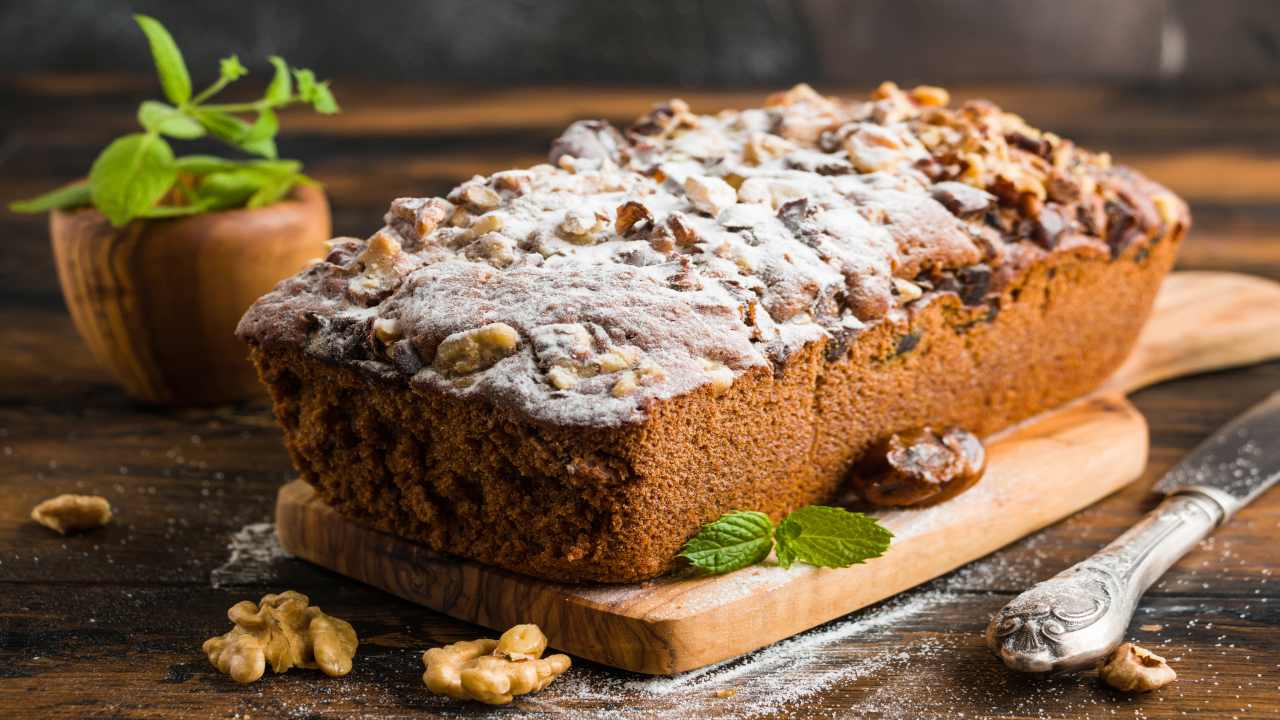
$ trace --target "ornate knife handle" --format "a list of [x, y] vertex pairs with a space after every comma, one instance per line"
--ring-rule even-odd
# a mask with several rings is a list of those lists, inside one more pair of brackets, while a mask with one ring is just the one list
[[1169, 496], [1140, 522], [1095, 555], [1022, 593], [993, 617], [987, 631], [987, 644], [1009, 668], [1027, 673], [1084, 669], [1120, 645], [1141, 595], [1160, 576], [1225, 518], [1224, 508], [1208, 496], [1197, 492], [1185, 492]]

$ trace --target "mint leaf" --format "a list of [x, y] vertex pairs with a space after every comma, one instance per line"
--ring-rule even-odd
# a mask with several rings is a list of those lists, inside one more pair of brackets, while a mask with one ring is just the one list
[[226, 58], [220, 59], [220, 79], [227, 83], [238, 79], [248, 74], [248, 70], [242, 64], [237, 55], [234, 54]]
[[162, 87], [167, 98], [175, 105], [182, 105], [190, 99], [192, 91], [191, 81], [181, 53], [167, 30], [157, 21], [150, 17], [138, 14], [134, 15], [134, 19], [147, 37]]
[[195, 139], [201, 137], [205, 134], [204, 128], [196, 121], [181, 111], [167, 104], [156, 101], [144, 101], [139, 108], [138, 115], [139, 122], [145, 129], [180, 139]]
[[190, 155], [177, 158], [175, 162], [177, 170], [195, 175], [201, 175], [234, 169], [239, 166], [237, 162], [214, 156], [200, 155]]
[[734, 511], [723, 515], [717, 520], [703, 526], [695, 537], [688, 541], [679, 556], [685, 558], [692, 565], [708, 573], [717, 574], [736, 570], [759, 562], [768, 556], [773, 544], [771, 535], [773, 528], [772, 523], [766, 514], [754, 511]]
[[295, 69], [294, 74], [297, 84], [297, 92], [300, 100], [310, 104], [313, 100], [316, 84], [315, 76], [312, 70], [306, 69]]
[[167, 143], [155, 133], [136, 133], [121, 137], [110, 144], [93, 163], [89, 176], [92, 200], [95, 206], [117, 227], [125, 224], [144, 210], [156, 204], [173, 185], [177, 177], [177, 170], [172, 151]]
[[185, 216], [197, 214], [205, 212], [208, 208], [202, 205], [192, 204], [194, 205], [170, 206], [153, 206], [145, 209], [138, 214], [137, 217], [159, 219]]
[[267, 107], [260, 110], [256, 121], [251, 125], [243, 138], [242, 142], [253, 142], [273, 138], [279, 129], [278, 117], [275, 112]]
[[249, 124], [234, 115], [221, 110], [206, 108], [196, 108], [194, 112], [194, 117], [209, 133], [226, 142], [238, 146], [248, 132]]
[[90, 190], [88, 184], [80, 183], [62, 187], [28, 200], [15, 201], [8, 206], [11, 211], [22, 213], [40, 213], [55, 209], [66, 209], [89, 205], [91, 200]]
[[333, 114], [338, 113], [340, 109], [328, 86], [328, 81], [315, 85], [313, 90], [311, 103], [314, 110], [319, 113], [324, 114]]
[[227, 171], [211, 173], [203, 177], [197, 186], [196, 190], [200, 203], [211, 209], [224, 209], [242, 206], [269, 181], [272, 176], [244, 167]]
[[273, 55], [268, 59], [275, 68], [275, 73], [264, 95], [264, 100], [273, 103], [283, 103], [289, 100], [292, 94], [292, 82], [289, 67], [281, 57]]
[[892, 534], [873, 518], [836, 507], [820, 506], [806, 506], [793, 512], [780, 522], [775, 533], [778, 549], [779, 564], [787, 568], [797, 560], [820, 567], [846, 567], [882, 555], [889, 546]]

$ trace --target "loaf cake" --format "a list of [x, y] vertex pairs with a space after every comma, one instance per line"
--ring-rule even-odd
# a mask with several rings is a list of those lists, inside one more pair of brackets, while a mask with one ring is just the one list
[[443, 198], [402, 198], [392, 202], [383, 227], [366, 240], [335, 238], [328, 256], [281, 283], [248, 311], [237, 328], [271, 393], [289, 451], [302, 477], [344, 515], [454, 555], [557, 581], [623, 582], [651, 578], [672, 569], [680, 547], [704, 523], [731, 509], [757, 509], [774, 516], [836, 496], [862, 451], [890, 433], [924, 425], [961, 427], [983, 436], [1093, 389], [1126, 358], [1191, 220], [1184, 203], [1160, 185], [982, 100], [953, 105], [944, 89], [884, 84], [865, 101], [828, 98], [803, 85], [768, 98], [762, 107], [700, 116], [678, 99], [659, 105], [625, 131], [602, 121], [576, 121], [552, 144], [548, 164], [469, 179]]

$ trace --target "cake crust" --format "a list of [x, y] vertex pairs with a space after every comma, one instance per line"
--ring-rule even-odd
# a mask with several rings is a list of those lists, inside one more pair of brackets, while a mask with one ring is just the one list
[[383, 229], [366, 241], [339, 239], [328, 257], [258, 301], [241, 323], [301, 474], [343, 513], [440, 550], [527, 573], [562, 580], [620, 582], [652, 577], [670, 569], [680, 546], [701, 524], [733, 508], [759, 509], [777, 517], [796, 507], [833, 498], [862, 450], [888, 434], [921, 425], [959, 425], [983, 436], [1093, 389], [1121, 363], [1136, 338], [1190, 221], [1184, 204], [1162, 187], [982, 102], [951, 109], [936, 88], [902, 91], [886, 84], [866, 103], [827, 99], [801, 85], [757, 109], [697, 117], [677, 101], [660, 106], [624, 134], [599, 121], [576, 123], [553, 145], [549, 165], [469, 180], [444, 199], [397, 199]]

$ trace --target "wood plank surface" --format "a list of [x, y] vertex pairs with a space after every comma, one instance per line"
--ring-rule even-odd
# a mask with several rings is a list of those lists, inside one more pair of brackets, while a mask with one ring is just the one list
[[[57, 290], [45, 218], [0, 214], [0, 462], [0, 716], [196, 718], [224, 717], [399, 718], [486, 716], [488, 710], [427, 695], [421, 683], [420, 651], [485, 631], [294, 559], [269, 556], [230, 563], [232, 539], [271, 520], [276, 489], [294, 476], [268, 410], [260, 404], [168, 413], [134, 404], [98, 368], [75, 333]], [[1037, 681], [1008, 674], [982, 643], [987, 618], [1017, 592], [1096, 551], [1153, 506], [1149, 485], [1216, 427], [1280, 386], [1280, 363], [1272, 362], [1164, 383], [1131, 396], [1150, 426], [1150, 462], [1138, 482], [1055, 525], [891, 601], [808, 632], [787, 653], [764, 651], [706, 673], [659, 685], [582, 660], [545, 693], [492, 717], [1028, 717], [1273, 717], [1280, 713], [1280, 556], [1280, 492], [1262, 497], [1172, 569], [1144, 599], [1129, 635], [1172, 659], [1181, 680], [1156, 694], [1132, 698], [1113, 693], [1088, 674]], [[660, 97], [684, 93], [702, 110], [759, 92], [690, 93], [660, 88], [533, 91], [385, 85], [336, 79], [345, 114], [332, 119], [286, 115], [280, 152], [303, 159], [331, 193], [336, 233], [368, 235], [396, 195], [442, 192], [473, 172], [540, 156], [559, 123], [571, 117], [602, 116], [625, 120]], [[1265, 173], [1235, 173], [1234, 160], [1250, 156], [1260, 167], [1280, 161], [1280, 86], [1173, 93], [1118, 87], [953, 87], [959, 97], [988, 96], [1084, 144], [1109, 150], [1120, 162], [1139, 162], [1192, 202], [1195, 224], [1179, 265], [1181, 269], [1245, 271], [1280, 281], [1280, 185]], [[84, 173], [97, 149], [131, 125], [137, 102], [156, 93], [152, 78], [92, 75], [0, 79], [0, 198], [31, 195]], [[241, 688], [217, 673], [198, 650], [203, 639], [226, 630], [225, 610], [235, 601], [289, 588], [302, 591], [361, 632], [361, 648], [351, 676], [337, 680], [297, 671]], [[119, 510], [116, 523], [94, 534], [62, 538], [26, 519], [35, 502], [63, 491], [102, 493]]]

